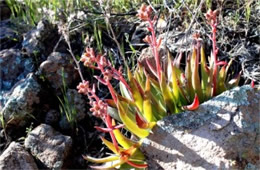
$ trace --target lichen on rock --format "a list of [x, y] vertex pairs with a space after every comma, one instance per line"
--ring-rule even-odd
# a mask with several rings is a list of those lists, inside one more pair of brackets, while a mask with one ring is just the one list
[[33, 117], [33, 112], [35, 108], [35, 107], [32, 105], [40, 103], [39, 95], [41, 88], [33, 74], [28, 74], [28, 76], [23, 80], [19, 82], [15, 86], [11, 92], [10, 97], [9, 95], [8, 100], [1, 111], [1, 115], [2, 113], [5, 121], [5, 124], [17, 126], [17, 127], [22, 126], [26, 123], [26, 118], [31, 117]]

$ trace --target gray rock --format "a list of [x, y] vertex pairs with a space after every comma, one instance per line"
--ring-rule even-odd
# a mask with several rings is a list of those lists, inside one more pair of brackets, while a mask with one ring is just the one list
[[17, 127], [25, 125], [26, 121], [27, 118], [33, 116], [34, 109], [33, 105], [39, 103], [39, 93], [41, 89], [41, 87], [38, 83], [33, 74], [31, 73], [23, 80], [22, 80], [15, 85], [11, 91], [11, 93], [1, 112], [0, 113], [2, 117], [2, 113], [6, 124], [7, 125], [13, 125]]
[[164, 33], [159, 36], [163, 41], [162, 40], [162, 44], [165, 44], [165, 41], [167, 41], [167, 43], [166, 45], [168, 50], [172, 53], [187, 52], [192, 50], [192, 46], [193, 42], [192, 34], [186, 34], [182, 32], [175, 31], [171, 31], [168, 33]]
[[14, 142], [12, 142], [6, 150], [1, 154], [0, 159], [0, 170], [8, 170], [6, 169], [15, 170], [19, 170], [23, 169], [30, 170], [37, 170], [38, 168], [33, 158], [23, 147], [23, 146], [18, 143]]
[[62, 53], [57, 52], [53, 52], [48, 56], [47, 60], [42, 63], [41, 64], [39, 70], [39, 74], [42, 74], [49, 82], [54, 89], [58, 89], [63, 87], [63, 81], [62, 74], [64, 74], [64, 78], [66, 85], [66, 86], [70, 86], [75, 80], [78, 76], [78, 73], [73, 64], [73, 62], [70, 56], [70, 55]]
[[259, 126], [260, 116], [260, 89], [253, 89], [249, 86], [241, 86], [225, 92], [218, 96], [200, 105], [199, 109], [195, 111], [188, 111], [175, 115], [170, 116], [158, 122], [151, 135], [146, 139], [142, 147], [147, 156], [150, 169], [236, 169], [242, 169], [255, 166], [259, 170], [260, 138], [260, 130]]
[[27, 33], [26, 34], [22, 43], [22, 48], [23, 50], [27, 55], [37, 57], [39, 61], [40, 62], [45, 59], [44, 57], [49, 55], [52, 51], [55, 45], [59, 38], [58, 31], [56, 27], [57, 26], [52, 25], [48, 20], [42, 20], [36, 25], [38, 26], [34, 29], [33, 29]]
[[23, 33], [21, 26], [17, 26], [19, 25], [12, 22], [10, 20], [0, 21], [0, 50], [12, 48], [15, 48], [22, 38], [21, 34]]
[[8, 49], [0, 51], [0, 89], [3, 90], [10, 90], [16, 82], [17, 82], [23, 79], [27, 76], [27, 74], [33, 71], [34, 67], [32, 59], [24, 57], [20, 51], [16, 49]]
[[27, 138], [25, 140], [25, 147], [31, 151], [31, 153], [47, 167], [53, 169], [61, 169], [63, 165], [64, 161], [68, 155], [72, 145], [72, 141], [71, 137], [67, 136], [65, 136], [56, 131], [50, 126], [45, 124], [41, 124], [29, 133]]

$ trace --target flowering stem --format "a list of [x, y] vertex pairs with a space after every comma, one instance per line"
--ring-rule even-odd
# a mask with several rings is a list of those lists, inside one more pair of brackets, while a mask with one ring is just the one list
[[107, 82], [107, 86], [110, 92], [112, 97], [115, 102], [116, 104], [117, 102], [117, 98], [115, 94], [115, 92], [110, 82], [108, 80]]
[[[118, 153], [119, 151], [119, 149], [118, 144], [113, 131], [110, 131], [109, 133], [111, 137], [113, 144], [115, 147], [116, 149]], [[109, 114], [106, 114], [105, 119], [107, 121], [105, 121], [108, 128], [113, 128], [111, 118]]]
[[212, 30], [212, 40], [213, 46], [212, 44], [213, 48], [214, 63], [213, 74], [213, 90], [212, 95], [214, 96], [216, 95], [217, 83], [217, 75], [218, 67], [217, 63], [218, 63], [217, 59], [217, 55], [218, 51], [216, 45], [216, 28], [217, 30], [216, 26], [217, 24], [218, 23], [214, 22], [211, 24]]
[[117, 73], [115, 74], [119, 77], [118, 80], [122, 82], [131, 93], [132, 93], [131, 90], [130, 86], [129, 86], [124, 78], [121, 73], [114, 68], [113, 67], [111, 68], [114, 73]]
[[150, 19], [148, 20], [150, 27], [149, 25], [150, 29], [149, 29], [152, 35], [151, 38], [152, 38], [151, 41], [152, 39], [151, 45], [152, 49], [155, 59], [156, 63], [156, 67], [159, 81], [161, 82], [161, 71], [162, 73], [160, 62], [159, 55], [158, 46], [156, 38], [156, 34], [155, 34], [153, 21]]

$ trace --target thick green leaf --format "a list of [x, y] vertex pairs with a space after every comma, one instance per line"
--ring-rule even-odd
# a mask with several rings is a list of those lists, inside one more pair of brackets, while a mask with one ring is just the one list
[[233, 61], [233, 59], [231, 59], [228, 63], [227, 68], [226, 66], [224, 78], [225, 82], [227, 81], [227, 75], [230, 67]]
[[173, 94], [175, 98], [176, 102], [178, 108], [181, 108], [181, 106], [186, 105], [187, 105], [187, 102], [180, 88], [181, 84], [180, 79], [177, 77], [180, 77], [181, 74], [176, 73], [181, 71], [171, 62], [172, 78], [171, 76], [172, 82], [172, 88]]
[[[133, 145], [137, 143], [129, 139], [122, 134], [119, 129], [116, 129], [112, 131], [114, 132], [117, 142], [125, 149], [128, 149], [129, 148]], [[115, 126], [116, 124], [114, 120], [112, 120], [112, 125]]]
[[198, 96], [200, 101], [203, 101], [203, 97], [202, 93], [200, 80], [199, 76], [198, 67], [199, 69], [198, 60], [197, 51], [194, 46], [191, 59], [191, 64], [192, 78], [191, 83], [192, 81], [192, 86], [194, 90], [194, 91]]
[[88, 156], [83, 156], [84, 159], [91, 162], [96, 163], [104, 163], [113, 161], [118, 160], [119, 160], [119, 156], [115, 155], [111, 155], [113, 156], [109, 156], [104, 158], [96, 158]]
[[122, 122], [119, 116], [118, 111], [116, 108], [108, 106], [107, 109], [108, 114], [114, 119], [115, 119], [120, 122]]
[[201, 85], [203, 96], [203, 101], [199, 101], [202, 102], [209, 99], [211, 96], [211, 85], [212, 81], [210, 75], [210, 71], [207, 65], [206, 60], [205, 54], [203, 46], [201, 48], [201, 77], [202, 77], [201, 81]]
[[126, 87], [121, 81], [119, 84], [121, 95], [126, 98], [130, 100], [132, 100], [130, 93]]
[[[120, 154], [119, 153], [116, 149], [116, 148], [113, 143], [107, 140], [103, 137], [101, 137], [102, 142], [114, 153], [116, 154]], [[123, 151], [123, 148], [119, 147], [119, 150], [122, 151]]]
[[167, 85], [165, 76], [163, 73], [161, 76], [162, 78], [160, 83], [160, 87], [162, 92], [162, 95], [166, 104], [166, 106], [172, 114], [173, 113], [178, 113], [180, 110], [179, 111], [175, 104], [175, 101], [169, 86]]
[[149, 76], [146, 80], [145, 92], [144, 93], [143, 109], [143, 115], [148, 122], [150, 122], [154, 121], [153, 115], [152, 112], [151, 100], [150, 91], [151, 88]]
[[218, 75], [217, 86], [217, 95], [222, 93], [223, 92], [227, 90], [225, 86], [225, 76], [226, 68], [224, 65], [220, 70]]
[[143, 66], [139, 63], [138, 62], [138, 66], [134, 74], [134, 76], [143, 89], [145, 89], [145, 85], [146, 79]]
[[127, 112], [129, 111], [128, 108], [122, 106], [124, 105], [119, 101], [118, 102], [117, 107], [119, 111], [119, 115], [122, 121], [125, 125], [127, 129], [137, 136], [141, 138], [144, 138], [148, 136], [149, 135], [149, 131], [147, 130], [141, 129], [137, 126], [136, 122], [129, 118]]
[[185, 72], [186, 82], [187, 80], [186, 85], [186, 94], [189, 95], [189, 102], [192, 102], [193, 98], [194, 100], [195, 94], [195, 93], [192, 86], [192, 79], [191, 64], [191, 60], [189, 55], [186, 60], [186, 65]]
[[143, 92], [139, 91], [141, 90], [138, 86], [137, 82], [130, 71], [129, 69], [128, 71], [128, 75], [130, 87], [132, 91], [132, 94], [134, 101], [138, 108], [141, 113], [143, 110], [143, 98], [141, 94]]

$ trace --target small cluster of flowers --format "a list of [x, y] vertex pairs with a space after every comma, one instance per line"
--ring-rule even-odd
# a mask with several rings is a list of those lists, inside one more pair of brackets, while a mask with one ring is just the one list
[[89, 87], [89, 82], [87, 81], [83, 81], [77, 86], [78, 92], [82, 94], [87, 95], [90, 101], [89, 103], [91, 106], [90, 110], [93, 114], [93, 115], [97, 117], [104, 118], [107, 114], [107, 104], [102, 101], [102, 100], [97, 97], [95, 93], [95, 88], [94, 84], [92, 88]]
[[95, 101], [90, 101], [90, 106], [91, 104], [92, 108], [90, 108], [90, 110], [93, 114], [94, 116], [99, 117], [104, 117], [105, 115], [106, 113], [107, 115], [107, 104], [105, 103], [101, 100], [97, 101], [99, 102]]
[[122, 74], [122, 68], [121, 66], [118, 70], [113, 67], [111, 63], [111, 62], [108, 61], [104, 55], [99, 55], [101, 54], [96, 55], [93, 49], [94, 48], [86, 48], [86, 51], [82, 56], [80, 60], [80, 61], [84, 63], [85, 66], [98, 70], [100, 70], [103, 76], [103, 78], [99, 77], [96, 77], [101, 83], [108, 86], [110, 80], [113, 78], [120, 81], [126, 85], [128, 87], [127, 83], [123, 77]]
[[218, 11], [217, 10], [213, 11], [210, 9], [205, 15], [206, 18], [211, 26], [215, 26], [216, 28], [217, 24], [217, 19]]
[[150, 19], [151, 13], [152, 15], [152, 10], [151, 6], [147, 6], [144, 4], [143, 3], [141, 7], [139, 11], [138, 9], [138, 14], [137, 14], [140, 19], [144, 21], [149, 21]]

